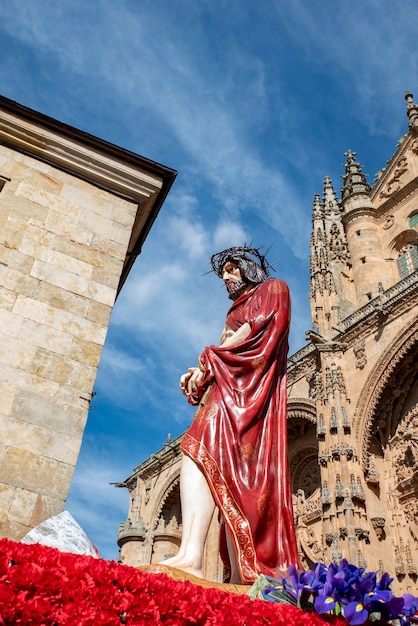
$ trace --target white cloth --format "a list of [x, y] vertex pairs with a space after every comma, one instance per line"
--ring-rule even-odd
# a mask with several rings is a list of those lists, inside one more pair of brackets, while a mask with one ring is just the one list
[[68, 511], [64, 511], [39, 524], [30, 531], [21, 539], [21, 543], [30, 544], [38, 543], [46, 546], [56, 548], [64, 552], [68, 552], [76, 554], [89, 555], [99, 559], [98, 551], [89, 539], [83, 530]]

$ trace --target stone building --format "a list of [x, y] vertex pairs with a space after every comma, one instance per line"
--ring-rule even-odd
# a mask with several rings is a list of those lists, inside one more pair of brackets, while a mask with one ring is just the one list
[[0, 427], [2, 442], [0, 453], [0, 535], [18, 540], [35, 525], [63, 509], [81, 444], [97, 369], [114, 302], [173, 182], [176, 172], [8, 100], [0, 96]]
[[[413, 592], [417, 590], [418, 538], [418, 201], [418, 106], [409, 92], [406, 96], [409, 131], [399, 142], [395, 153], [370, 187], [354, 152], [347, 151], [341, 200], [337, 196], [329, 179], [325, 177], [323, 197], [315, 196], [312, 219], [311, 256], [311, 302], [313, 330], [307, 332], [308, 344], [288, 359], [288, 426], [289, 456], [299, 551], [304, 566], [308, 568], [318, 561], [337, 562], [346, 557], [350, 562], [371, 570], [383, 569], [395, 577], [392, 589]], [[171, 442], [136, 468], [122, 486], [129, 488], [131, 499], [128, 519], [120, 525], [118, 539], [122, 561], [133, 564], [156, 562], [177, 551], [181, 533], [181, 513], [179, 501], [179, 440]], [[214, 518], [207, 547], [205, 577], [220, 580], [223, 573], [217, 555], [217, 522]]]

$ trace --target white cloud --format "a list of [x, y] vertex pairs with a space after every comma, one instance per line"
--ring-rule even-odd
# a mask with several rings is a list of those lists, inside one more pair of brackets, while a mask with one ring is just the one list
[[243, 245], [245, 244], [250, 245], [252, 239], [245, 231], [245, 230], [241, 224], [233, 221], [221, 220], [216, 227], [213, 236], [213, 252], [222, 250], [235, 245]]
[[[17, 37], [52, 53], [73, 72], [89, 75], [91, 80], [118, 94], [120, 102], [135, 103], [137, 107], [152, 111], [179, 142], [183, 151], [187, 151], [189, 163], [194, 163], [195, 177], [209, 180], [220, 211], [224, 209], [237, 215], [246, 211], [262, 217], [293, 246], [295, 254], [301, 255], [298, 229], [304, 228], [303, 210], [295, 193], [278, 168], [264, 162], [254, 150], [246, 129], [257, 120], [262, 124], [265, 98], [265, 79], [263, 62], [259, 57], [233, 42], [223, 48], [223, 67], [214, 72], [214, 53], [213, 42], [199, 13], [195, 12], [194, 32], [190, 39], [178, 37], [184, 26], [178, 18], [158, 12], [160, 37], [155, 38], [154, 27], [157, 9], [148, 6], [139, 11], [122, 2], [115, 5], [104, 1], [105, 12], [97, 13], [95, 30], [85, 18], [84, 4], [75, 4], [73, 10], [55, 9], [41, 11], [30, 3], [18, 4], [16, 16], [5, 19], [5, 26]], [[292, 221], [286, 222], [286, 209], [292, 205]], [[111, 28], [112, 43], [109, 47], [105, 33]], [[242, 81], [245, 85], [245, 95], [239, 91]], [[212, 89], [208, 94], [208, 70]]]
[[205, 248], [206, 240], [205, 233], [202, 225], [194, 222], [192, 217], [186, 218], [175, 216], [177, 217], [170, 217], [167, 221], [167, 225], [168, 237], [172, 245], [177, 245], [192, 259], [201, 258], [203, 253], [207, 250]]

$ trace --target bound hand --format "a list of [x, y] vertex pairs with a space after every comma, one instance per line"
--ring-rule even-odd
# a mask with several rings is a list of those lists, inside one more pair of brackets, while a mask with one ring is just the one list
[[187, 397], [192, 393], [195, 392], [203, 377], [203, 373], [201, 372], [199, 368], [189, 368], [187, 373], [182, 375], [180, 379], [180, 388], [183, 394]]

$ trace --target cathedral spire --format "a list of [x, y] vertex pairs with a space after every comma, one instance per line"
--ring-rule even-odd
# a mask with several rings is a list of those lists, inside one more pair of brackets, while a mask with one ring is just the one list
[[312, 218], [311, 253], [310, 263], [311, 279], [310, 298], [313, 324], [324, 337], [333, 334], [333, 327], [338, 324], [340, 314], [346, 314], [352, 311], [352, 306], [347, 310], [346, 301], [350, 292], [350, 286], [351, 264], [347, 246], [345, 234], [341, 218], [342, 214], [339, 201], [334, 190], [331, 179], [326, 176], [324, 183], [322, 201], [318, 193], [314, 198]]
[[323, 207], [324, 205], [325, 215], [330, 216], [334, 214], [337, 215], [340, 213], [340, 205], [333, 187], [331, 179], [327, 176], [324, 180]]
[[346, 171], [346, 174], [342, 176], [344, 184], [341, 190], [343, 200], [350, 195], [355, 194], [368, 194], [372, 188], [367, 183], [367, 177], [363, 172], [363, 166], [355, 160], [356, 153], [350, 150], [349, 150], [343, 155], [347, 157], [347, 161], [343, 165]]
[[317, 220], [322, 220], [324, 216], [323, 207], [322, 207], [319, 194], [315, 194], [314, 199], [312, 218], [313, 223]]
[[406, 113], [409, 119], [409, 128], [418, 130], [418, 105], [413, 102], [413, 94], [407, 90], [405, 94], [405, 99], [407, 102], [407, 109]]

